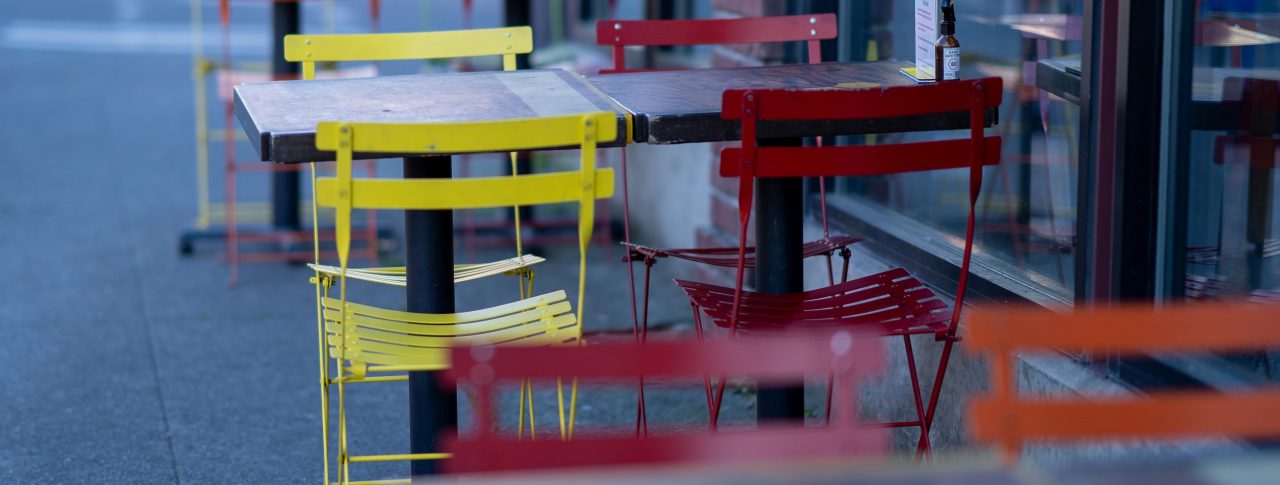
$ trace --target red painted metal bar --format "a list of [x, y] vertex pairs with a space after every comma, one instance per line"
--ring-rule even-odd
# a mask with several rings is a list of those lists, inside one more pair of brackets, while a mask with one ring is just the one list
[[473, 441], [454, 440], [449, 446], [455, 457], [447, 463], [449, 471], [457, 473], [512, 471], [565, 468], [684, 463], [747, 464], [788, 460], [841, 459], [884, 456], [888, 442], [883, 429], [873, 428], [847, 428], [769, 429], [737, 433], [714, 433], [695, 435], [665, 435], [639, 439], [622, 437], [582, 438], [566, 441], [546, 439], [536, 441], [493, 438]]
[[[825, 89], [803, 90], [775, 89], [734, 89], [725, 91], [722, 100], [722, 117], [727, 120], [745, 120], [743, 99], [749, 95], [755, 98], [759, 107], [757, 119], [770, 121], [819, 120], [851, 120], [938, 114], [953, 112], [969, 112], [973, 107], [971, 82], [961, 81], [910, 86], [865, 89]], [[998, 107], [1003, 99], [1002, 80], [998, 78], [986, 78], [981, 81], [990, 87], [984, 91], [981, 107], [987, 109]]]
[[[762, 147], [756, 149], [756, 177], [845, 176], [865, 176], [915, 172], [969, 167], [969, 160], [953, 155], [970, 151], [972, 142], [966, 139], [883, 145], [868, 145], [829, 147]], [[724, 177], [736, 177], [740, 175], [742, 149], [726, 148], [721, 153], [720, 175]], [[997, 136], [983, 138], [984, 152], [983, 165], [996, 165], [1000, 159], [1001, 138]]]
[[[743, 375], [766, 381], [792, 381], [807, 373], [826, 373], [836, 368], [864, 375], [879, 372], [883, 366], [877, 341], [852, 331], [812, 332], [799, 330], [768, 339], [743, 339], [737, 342], [655, 341], [642, 346], [631, 343], [604, 343], [581, 346], [549, 347], [473, 347], [453, 349], [451, 369], [442, 372], [442, 377], [454, 381], [468, 381], [478, 385], [491, 385], [498, 380], [555, 379], [559, 377], [576, 377], [583, 380], [626, 380], [641, 375], [651, 378], [684, 378], [713, 374]], [[487, 379], [477, 372], [489, 374]]]
[[612, 46], [615, 68], [599, 71], [603, 74], [640, 71], [646, 69], [627, 69], [625, 62], [625, 46], [722, 45], [801, 41], [807, 41], [810, 64], [820, 62], [820, 41], [837, 37], [837, 22], [834, 14], [805, 15], [719, 19], [666, 20], [602, 20], [597, 22], [597, 44]]
[[[451, 368], [443, 374], [450, 380], [467, 382], [477, 388], [477, 430], [471, 439], [453, 439], [449, 446], [455, 457], [447, 463], [451, 471], [466, 472], [631, 464], [693, 462], [738, 463], [771, 459], [883, 455], [888, 439], [881, 426], [862, 426], [856, 423], [856, 385], [860, 379], [883, 371], [883, 353], [878, 341], [850, 331], [787, 333], [788, 338], [748, 339], [733, 343], [665, 342], [646, 344], [606, 344], [578, 347], [522, 348], [518, 347], [454, 348]], [[579, 434], [573, 440], [523, 440], [493, 435], [490, 394], [500, 382], [575, 378], [587, 383], [603, 380], [623, 381], [641, 377], [675, 378], [701, 376], [745, 375], [768, 382], [797, 380], [805, 374], [830, 374], [841, 383], [839, 422], [825, 429], [769, 428], [752, 432], [721, 434], [678, 434], [638, 439], [634, 436], [596, 432]], [[709, 408], [715, 409], [713, 398], [708, 394]]]
[[[626, 244], [631, 250], [630, 259], [635, 260], [653, 260], [669, 257], [704, 264], [723, 267], [737, 267], [737, 249], [730, 247], [662, 249], [635, 244]], [[805, 243], [802, 256], [805, 258], [822, 255], [829, 255], [835, 252], [839, 252], [848, 246], [860, 242], [862, 238], [843, 235], [837, 235]], [[746, 251], [745, 266], [753, 269], [756, 265], [755, 246], [747, 246]]]
[[837, 35], [837, 20], [834, 14], [823, 14], [715, 19], [654, 20], [601, 20], [597, 22], [597, 41], [598, 45], [650, 46], [740, 44], [834, 39]]

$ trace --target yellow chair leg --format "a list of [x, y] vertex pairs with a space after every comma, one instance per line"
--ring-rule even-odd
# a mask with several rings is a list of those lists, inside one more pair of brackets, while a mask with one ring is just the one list
[[524, 427], [525, 395], [525, 383], [521, 381], [518, 400], [518, 418], [517, 439], [523, 439], [524, 436], [523, 431]]
[[575, 376], [572, 380], [568, 430], [568, 438], [572, 440], [576, 421], [576, 406], [578, 394], [578, 378]]
[[556, 386], [560, 432], [561, 440], [567, 440], [568, 437], [565, 419], [565, 410], [562, 380], [557, 376]]
[[536, 421], [534, 417], [534, 400], [532, 382], [533, 381], [529, 380], [524, 384], [527, 386], [527, 392], [526, 394], [527, 398], [528, 410], [530, 418], [529, 423], [531, 440], [536, 440]]

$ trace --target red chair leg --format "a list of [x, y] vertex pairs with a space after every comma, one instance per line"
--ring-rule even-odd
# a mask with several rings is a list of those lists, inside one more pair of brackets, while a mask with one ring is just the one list
[[[714, 404], [710, 376], [704, 376], [704, 390], [708, 408], [708, 412], [710, 427], [713, 431], [715, 428], [715, 422], [713, 410]], [[702, 328], [700, 315], [700, 311], [696, 304], [691, 303], [696, 337], [699, 343], [705, 342], [705, 338]]]
[[843, 283], [848, 281], [850, 261], [851, 257], [851, 250], [846, 247], [841, 249], [840, 253], [843, 260], [843, 266], [841, 282]]
[[[636, 316], [634, 282], [631, 286], [632, 290], [633, 330], [638, 341], [642, 344], [647, 342], [647, 328], [651, 274], [651, 270], [654, 260], [646, 256], [645, 267], [643, 297], [642, 316], [637, 320]], [[647, 436], [647, 412], [645, 407], [644, 380], [641, 376], [638, 385], [637, 420], [637, 434]], [[630, 261], [627, 261], [629, 277], [633, 277]], [[628, 254], [630, 254], [630, 248], [627, 248]]]
[[[719, 382], [715, 387], [714, 393], [711, 380], [711, 376], [704, 376], [704, 389], [708, 406], [709, 422], [709, 429], [713, 431], [718, 430], [718, 419], [720, 411], [727, 380], [727, 376], [720, 376]], [[705, 342], [705, 337], [702, 329], [701, 320], [701, 316], [699, 307], [691, 302], [693, 314], [696, 335], [699, 342]]]
[[909, 335], [903, 335], [904, 346], [912, 387], [915, 406], [921, 430], [920, 440], [918, 445], [917, 452], [926, 456], [931, 453], [931, 445], [929, 439], [929, 431], [926, 425], [926, 416], [921, 394], [917, 369], [915, 364], [912, 344]]
[[723, 399], [727, 384], [727, 376], [722, 375], [719, 380], [715, 396], [713, 411], [711, 418], [711, 428], [713, 431], [718, 429], [718, 420], [723, 403]]
[[831, 373], [827, 384], [826, 397], [826, 404], [824, 421], [829, 427], [831, 424], [832, 398], [834, 390], [835, 373]]
[[647, 256], [644, 262], [645, 266], [643, 302], [640, 329], [640, 342], [643, 343], [647, 342], [647, 328], [649, 312], [649, 307], [651, 280], [651, 271], [653, 264], [657, 261]]
[[[234, 164], [234, 145], [232, 141], [227, 143], [225, 183], [226, 191], [226, 200], [224, 204], [224, 223], [226, 227], [226, 239], [227, 257], [229, 268], [229, 286], [236, 286], [238, 279], [238, 265], [239, 261], [238, 246], [238, 228], [236, 218], [236, 199], [237, 195], [236, 184], [236, 174]], [[227, 136], [227, 140], [235, 140], [233, 136]]]
[[[366, 213], [366, 235], [368, 247], [367, 252], [370, 266], [379, 267], [379, 245], [380, 241], [378, 235], [377, 210], [368, 210]], [[366, 160], [366, 173], [369, 178], [376, 178], [377, 173], [375, 161], [370, 160]], [[319, 224], [319, 221], [312, 221], [312, 225]]]
[[954, 337], [949, 336], [944, 345], [934, 383], [931, 390], [929, 406], [925, 415], [924, 429], [921, 442], [919, 448], [923, 449], [927, 442], [925, 441], [930, 430], [935, 414], [941, 388], [943, 383], [953, 344], [955, 340]]
[[648, 437], [647, 422], [647, 412], [645, 406], [644, 376], [641, 376], [638, 385], [637, 422], [636, 437]]
[[829, 286], [834, 285], [834, 276], [832, 258], [833, 255], [829, 252], [825, 254], [827, 271], [828, 275], [828, 282]]
[[[642, 344], [647, 342], [647, 331], [651, 270], [653, 262], [652, 258], [646, 258], [645, 263], [644, 289], [643, 296], [643, 311], [640, 326], [639, 340]], [[644, 436], [648, 436], [647, 423], [647, 411], [645, 405], [644, 380], [643, 375], [639, 382], [638, 398], [639, 426], [639, 430]]]
[[[462, 211], [463, 240], [464, 256], [467, 261], [475, 261], [476, 234], [475, 211], [472, 210]], [[460, 178], [469, 178], [471, 162], [469, 155], [462, 155], [458, 158], [459, 164]]]

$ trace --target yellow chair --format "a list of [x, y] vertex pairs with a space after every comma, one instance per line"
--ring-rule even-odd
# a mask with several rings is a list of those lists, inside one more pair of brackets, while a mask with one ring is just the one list
[[[328, 361], [322, 368], [326, 457], [325, 478], [328, 483], [328, 386], [338, 387], [338, 463], [341, 483], [348, 483], [350, 462], [440, 459], [449, 458], [445, 453], [357, 456], [348, 454], [344, 387], [347, 383], [404, 380], [403, 372], [447, 369], [449, 350], [452, 346], [490, 345], [547, 346], [580, 343], [587, 247], [593, 230], [595, 200], [613, 196], [614, 174], [611, 169], [596, 170], [596, 143], [616, 140], [616, 114], [604, 112], [502, 121], [443, 124], [402, 124], [346, 122], [321, 122], [317, 128], [317, 149], [337, 152], [336, 177], [317, 178], [315, 205], [334, 208], [339, 265], [334, 273], [320, 272], [315, 279], [321, 315], [322, 344], [338, 370], [330, 377]], [[564, 291], [553, 292], [490, 308], [453, 314], [423, 314], [389, 310], [350, 302], [347, 298], [348, 262], [353, 209], [446, 210], [529, 206], [570, 202], [579, 204], [579, 271], [576, 315]], [[579, 171], [460, 179], [357, 179], [352, 177], [352, 153], [437, 154], [528, 150], [581, 146]], [[576, 380], [572, 388], [566, 423], [562, 389], [558, 386], [562, 438], [572, 437], [576, 402]], [[527, 395], [532, 419], [532, 390], [527, 383], [521, 389], [521, 425]], [[336, 285], [337, 297], [330, 295]]]
[[[529, 54], [532, 50], [532, 31], [528, 26], [485, 29], [411, 33], [295, 35], [286, 36], [284, 42], [286, 61], [301, 63], [303, 80], [315, 79], [316, 63], [443, 59], [489, 56], [502, 56], [504, 71], [516, 70], [516, 54]], [[515, 275], [522, 278], [521, 296], [525, 298], [535, 276], [529, 266], [546, 261], [541, 257], [523, 254], [518, 210], [514, 217], [517, 257], [488, 263], [455, 265], [455, 283], [501, 274]], [[399, 286], [405, 286], [404, 267], [385, 268], [348, 268], [346, 278]], [[319, 264], [319, 233], [315, 237], [317, 260], [310, 266], [319, 273], [334, 275], [339, 268]], [[315, 164], [311, 165], [313, 192], [316, 178]], [[512, 170], [515, 174], [515, 154], [511, 153]], [[313, 211], [313, 220], [318, 220], [318, 211]]]

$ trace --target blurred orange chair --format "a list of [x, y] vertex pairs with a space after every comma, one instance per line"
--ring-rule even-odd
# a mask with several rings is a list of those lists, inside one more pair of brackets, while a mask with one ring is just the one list
[[1023, 443], [1030, 440], [1079, 441], [1125, 438], [1167, 439], [1227, 437], [1249, 439], [1280, 437], [1280, 389], [1265, 389], [1226, 393], [1204, 390], [1158, 392], [1141, 396], [1019, 397], [1016, 389], [1014, 352], [1041, 351], [1095, 352], [1130, 356], [1164, 352], [1216, 352], [1245, 350], [1280, 345], [1280, 306], [1237, 303], [1174, 307], [1158, 310], [1148, 307], [1125, 307], [1060, 314], [1040, 309], [980, 309], [971, 313], [966, 341], [972, 349], [987, 354], [991, 376], [990, 393], [971, 403], [970, 416], [976, 439], [1000, 445], [1006, 461], [1016, 461]]

